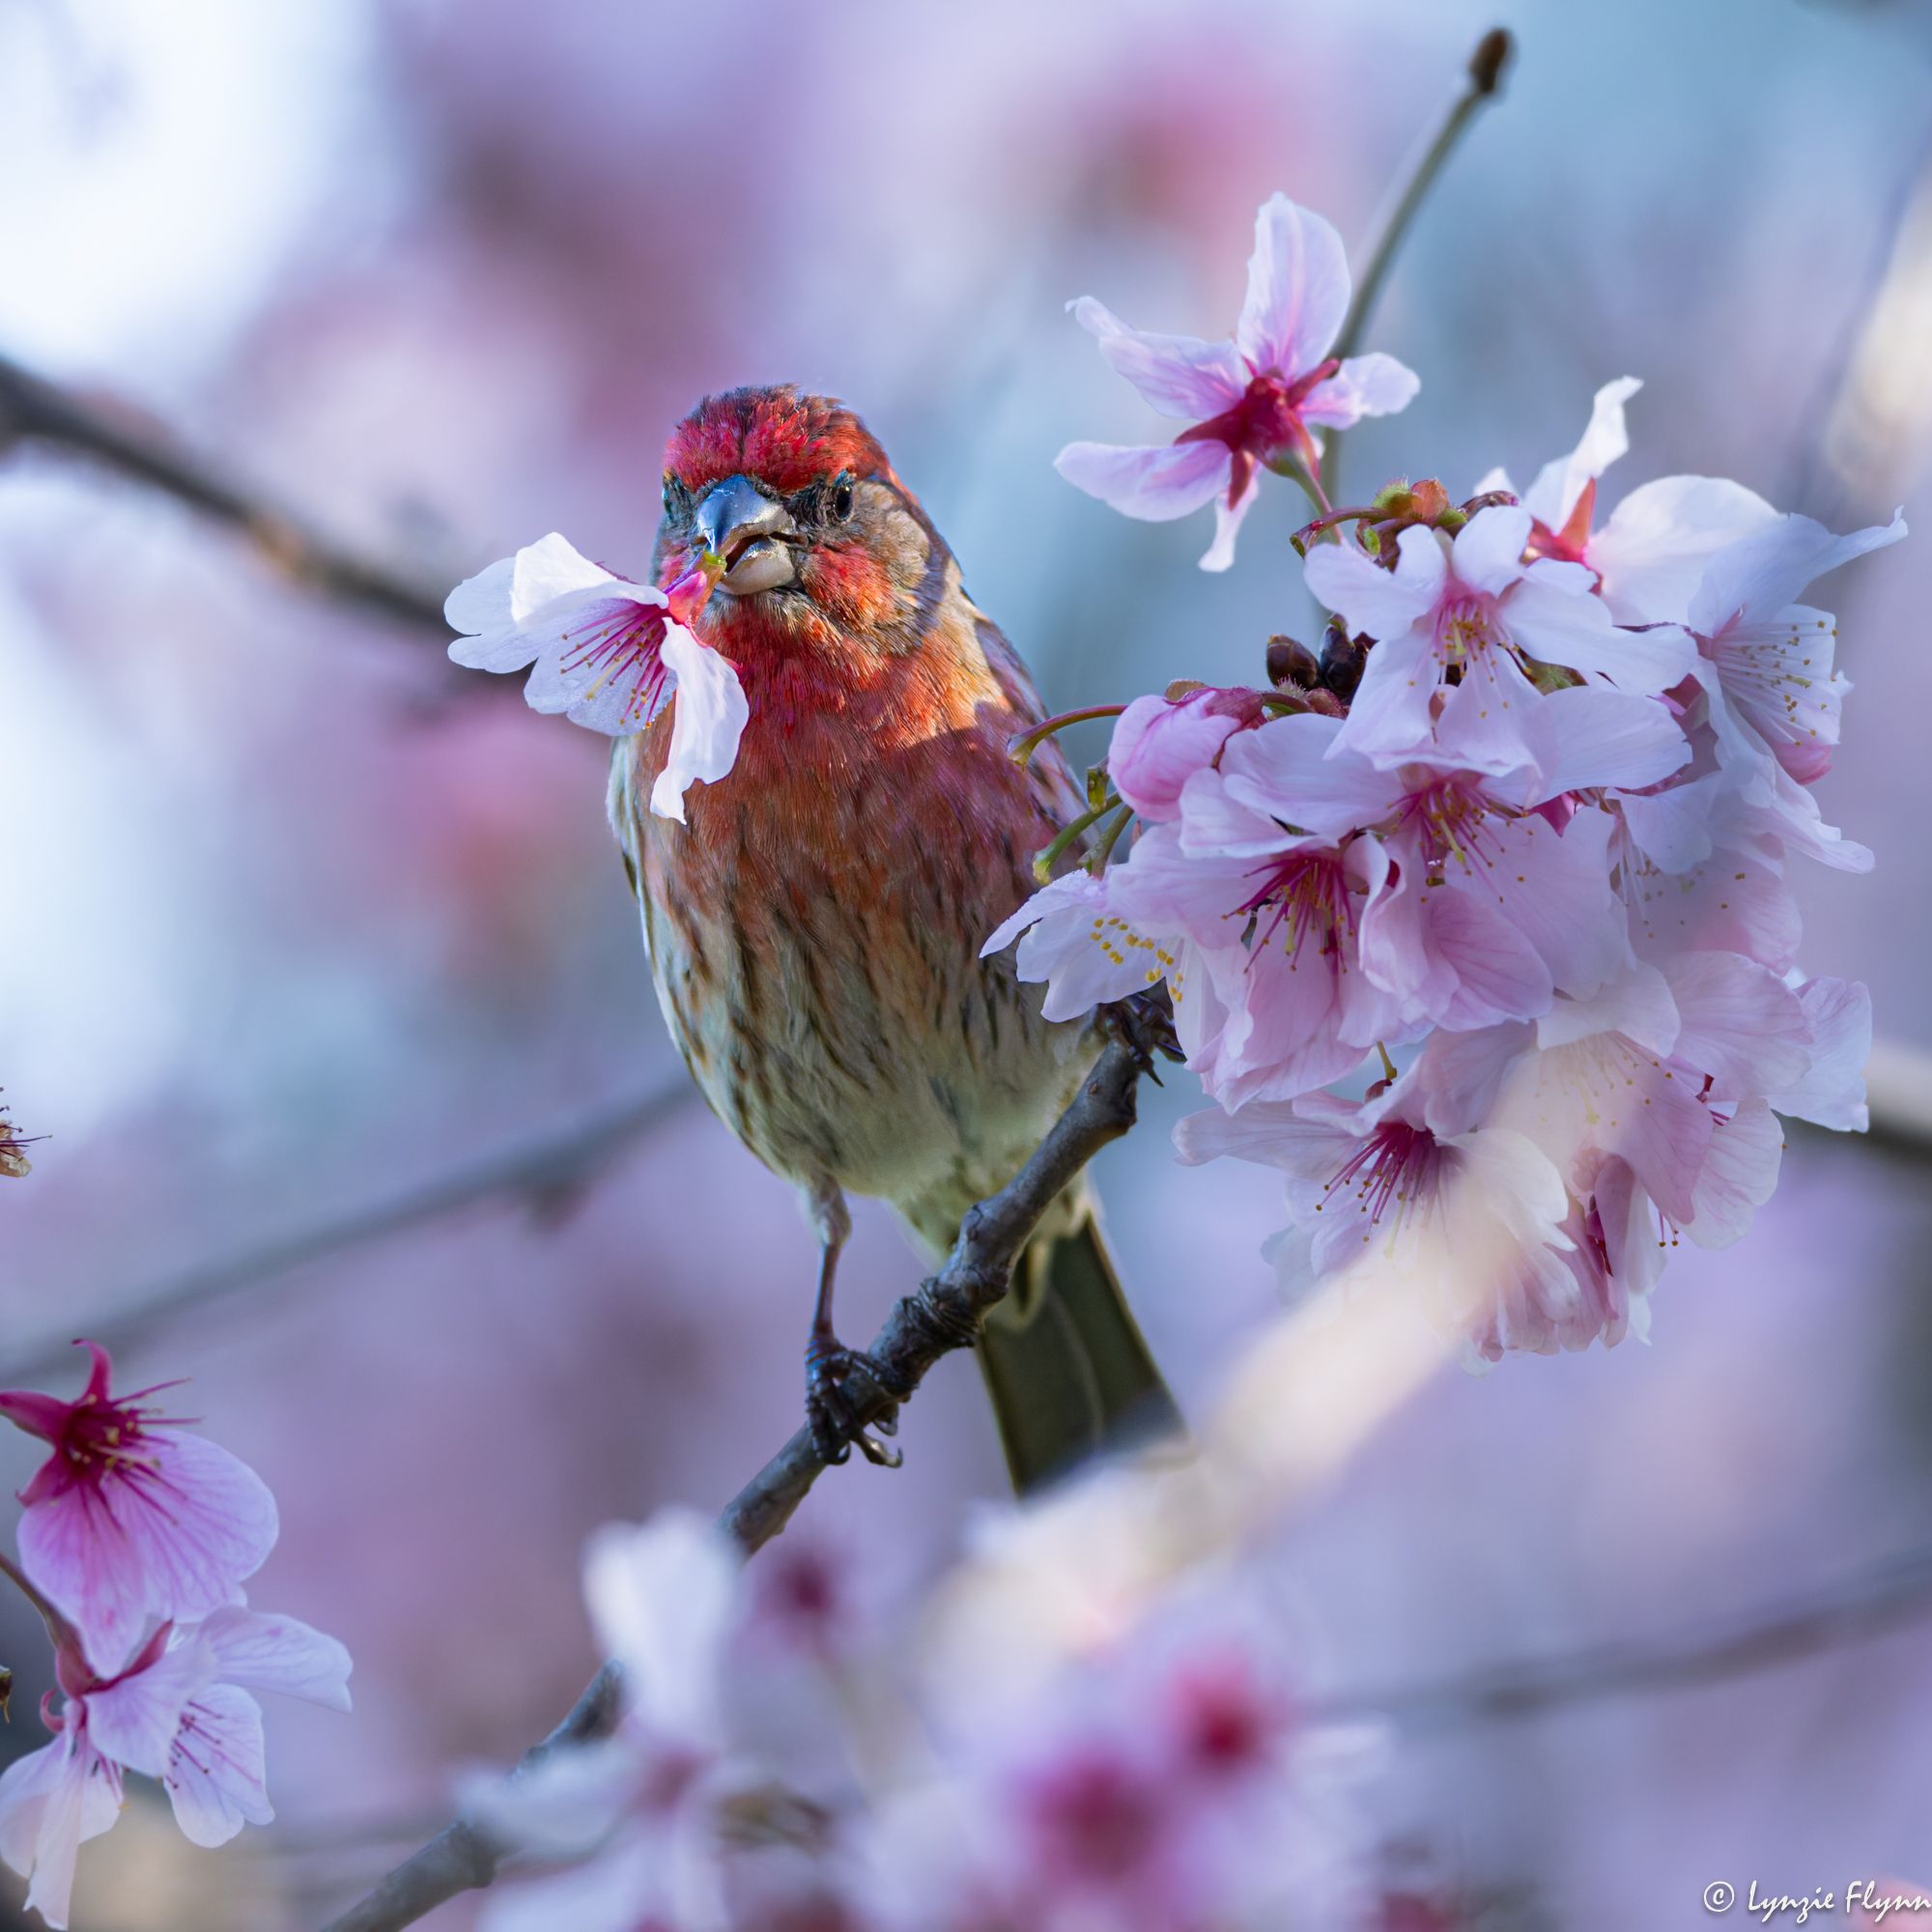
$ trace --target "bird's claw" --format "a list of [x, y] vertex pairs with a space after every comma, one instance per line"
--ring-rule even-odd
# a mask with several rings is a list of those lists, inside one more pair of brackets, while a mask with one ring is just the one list
[[1155, 1063], [1157, 1055], [1175, 1063], [1185, 1059], [1164, 986], [1152, 992], [1131, 994], [1098, 1008], [1097, 1021], [1102, 1032], [1133, 1049], [1142, 1071], [1160, 1084]]
[[898, 1467], [903, 1461], [902, 1452], [880, 1439], [897, 1434], [897, 1409], [879, 1366], [868, 1353], [844, 1347], [834, 1336], [813, 1336], [806, 1350], [807, 1419], [819, 1459], [829, 1465], [846, 1463], [855, 1442], [869, 1463], [886, 1467]]

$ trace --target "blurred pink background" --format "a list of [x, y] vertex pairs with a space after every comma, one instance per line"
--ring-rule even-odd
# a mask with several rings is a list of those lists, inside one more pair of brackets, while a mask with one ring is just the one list
[[[147, 410], [267, 491], [437, 587], [553, 527], [620, 570], [648, 558], [666, 429], [707, 387], [797, 378], [864, 412], [1058, 707], [1124, 697], [1176, 677], [1252, 678], [1268, 633], [1306, 627], [1286, 489], [1264, 497], [1229, 578], [1195, 571], [1207, 525], [1128, 525], [1058, 481], [1050, 459], [1070, 437], [1141, 440], [1155, 425], [1061, 308], [1090, 291], [1143, 326], [1219, 334], [1234, 321], [1254, 206], [1281, 187], [1359, 239], [1486, 26], [1517, 28], [1518, 68], [1428, 205], [1374, 331], [1425, 384], [1408, 413], [1352, 436], [1344, 476], [1359, 495], [1400, 466], [1463, 490], [1498, 461], [1521, 479], [1575, 440], [1601, 381], [1645, 377], [1610, 496], [1672, 469], [1722, 472], [1844, 527], [1893, 507], [1932, 529], [1932, 7], [1764, 0], [1358, 10], [1261, 4], [686, 9], [516, 0], [0, 2], [0, 350], [67, 384]], [[319, 1224], [685, 1077], [662, 1032], [601, 808], [607, 742], [441, 670], [434, 639], [303, 598], [182, 507], [55, 454], [22, 446], [0, 464], [0, 1073], [37, 1171], [0, 1191], [1, 1367], [47, 1336], [92, 1331], [172, 1274]], [[129, 1822], [83, 1860], [77, 1924], [115, 1929], [312, 1926], [389, 1859], [368, 1827], [434, 1825], [452, 1766], [511, 1755], [554, 1721], [593, 1662], [575, 1576], [584, 1533], [669, 1499], [721, 1504], [795, 1424], [812, 1250], [789, 1196], [692, 1098], [569, 1188], [506, 1193], [273, 1277], [144, 1333], [129, 1378], [193, 1375], [190, 1409], [277, 1490], [285, 1533], [253, 1596], [341, 1634], [356, 1655], [356, 1715], [271, 1712], [270, 1776], [282, 1823], [215, 1857]], [[1341, 1692], [1698, 1623], [1804, 1592], [1927, 1537], [1932, 1477], [1925, 1169], [1807, 1134], [1744, 1246], [1678, 1255], [1655, 1303], [1654, 1345], [1439, 1379], [1379, 1433], [1290, 1542], [1322, 1642], [1312, 1688]], [[1697, 1925], [1710, 1880], [1794, 1891], [1894, 1870], [1932, 1885], [1932, 1625], [1914, 1625], [1731, 1683], [1400, 1741], [1378, 1799], [1392, 1867], [1479, 1898], [1495, 1926]], [[1866, 979], [1888, 1038], [1931, 1048], [1923, 734], [1932, 555], [1922, 535], [1833, 588], [1855, 696], [1826, 810], [1881, 854], [1874, 878], [1806, 873], [1807, 969]], [[1174, 1085], [1099, 1171], [1130, 1289], [1179, 1388], [1199, 1400], [1275, 1291], [1257, 1249], [1280, 1218], [1266, 1175], [1174, 1166], [1164, 1130], [1187, 1099]], [[834, 1541], [882, 1603], [915, 1589], [1001, 1474], [975, 1376], [951, 1364], [909, 1416], [901, 1473], [846, 1468], [813, 1493], [799, 1532]], [[917, 1279], [895, 1227], [867, 1208], [843, 1279], [854, 1334]], [[19, 1605], [0, 1601], [0, 1646], [21, 1680], [6, 1751], [37, 1745], [42, 1641]]]

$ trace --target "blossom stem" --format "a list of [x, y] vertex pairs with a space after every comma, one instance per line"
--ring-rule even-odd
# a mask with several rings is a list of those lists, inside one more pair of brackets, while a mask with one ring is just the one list
[[[1425, 198], [1469, 125], [1500, 89], [1502, 75], [1513, 51], [1513, 39], [1507, 30], [1498, 26], [1484, 36], [1469, 61], [1464, 88], [1407, 177], [1377, 237], [1331, 355], [1344, 361], [1355, 354], [1393, 263]], [[1322, 487], [1332, 492], [1338, 471], [1340, 432], [1328, 433], [1321, 466]]]
[[1322, 516], [1332, 514], [1330, 499], [1320, 478], [1295, 452], [1283, 450], [1269, 460], [1267, 466], [1270, 470], [1296, 483]]
[[1054, 865], [1078, 838], [1122, 804], [1119, 794], [1111, 791], [1100, 803], [1066, 825], [1048, 845], [1037, 854], [1033, 863], [1034, 874], [1041, 884], [1048, 883]]
[[1135, 815], [1133, 809], [1123, 804], [1102, 836], [1087, 863], [1088, 870], [1097, 877], [1104, 869], [1113, 848]]
[[1029, 763], [1034, 753], [1046, 738], [1074, 724], [1104, 718], [1118, 717], [1125, 710], [1124, 704], [1106, 704], [1077, 709], [1051, 717], [1025, 733], [1014, 736], [1008, 744], [1009, 755], [1023, 767]]
[[12, 1559], [0, 1552], [0, 1572], [13, 1581], [40, 1615], [55, 1647], [77, 1648], [75, 1634], [68, 1621]]

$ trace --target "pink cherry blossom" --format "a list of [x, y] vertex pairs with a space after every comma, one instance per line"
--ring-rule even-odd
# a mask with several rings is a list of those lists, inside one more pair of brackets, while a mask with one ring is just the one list
[[1230, 1108], [1255, 1098], [1289, 1098], [1350, 1073], [1377, 1042], [1406, 1037], [1399, 1003], [1362, 970], [1359, 934], [1362, 916], [1385, 884], [1388, 862], [1379, 840], [1365, 837], [1337, 841], [1286, 832], [1277, 821], [1231, 797], [1221, 773], [1208, 769], [1187, 781], [1180, 822], [1155, 826], [1138, 840], [1128, 861], [1110, 881], [1110, 895], [1127, 922], [1144, 929], [1179, 930], [1196, 943], [1222, 1016], [1188, 1059], [1209, 1093]]
[[1340, 237], [1327, 221], [1276, 193], [1258, 213], [1246, 298], [1233, 340], [1219, 343], [1134, 330], [1091, 297], [1069, 304], [1079, 321], [1098, 339], [1102, 355], [1160, 413], [1194, 421], [1171, 445], [1134, 449], [1079, 441], [1063, 449], [1056, 466], [1065, 479], [1129, 516], [1157, 522], [1175, 519], [1215, 501], [1217, 534], [1201, 566], [1221, 571], [1233, 562], [1236, 532], [1259, 489], [1259, 469], [1287, 454], [1313, 469], [1321, 457], [1316, 426], [1345, 429], [1366, 415], [1390, 414], [1406, 407], [1420, 387], [1415, 375], [1387, 355], [1373, 354], [1338, 361], [1327, 355], [1348, 312], [1351, 284]]
[[730, 1793], [761, 1781], [735, 1764], [733, 1735], [725, 1708], [731, 1647], [747, 1620], [752, 1603], [737, 1552], [712, 1520], [693, 1511], [669, 1508], [639, 1528], [611, 1525], [593, 1537], [585, 1556], [584, 1588], [601, 1647], [622, 1666], [623, 1709], [615, 1736], [585, 1749], [556, 1753], [515, 1778], [472, 1777], [466, 1786], [466, 1812], [512, 1846], [573, 1867], [550, 1878], [494, 1891], [479, 1922], [486, 1932], [523, 1932], [567, 1924], [579, 1932], [626, 1932], [657, 1922], [701, 1932], [725, 1925], [720, 1806]]
[[1687, 760], [1690, 747], [1663, 705], [1603, 689], [1572, 689], [1533, 700], [1523, 736], [1538, 749], [1536, 762], [1503, 763], [1480, 729], [1466, 752], [1458, 743], [1462, 686], [1450, 695], [1437, 739], [1406, 763], [1385, 769], [1336, 742], [1345, 726], [1315, 715], [1281, 718], [1229, 745], [1219, 767], [1228, 795], [1242, 806], [1331, 839], [1369, 830], [1382, 839], [1390, 864], [1384, 884], [1363, 912], [1360, 940], [1363, 969], [1413, 1017], [1454, 1028], [1479, 1027], [1547, 1011], [1554, 991], [1592, 992], [1629, 954], [1622, 912], [1611, 887], [1607, 850], [1613, 821], [1596, 809], [1545, 817], [1541, 810], [1581, 788], [1656, 782]]
[[1151, 696], [1133, 699], [1116, 723], [1107, 758], [1108, 774], [1121, 796], [1145, 821], [1157, 822], [1179, 817], [1181, 786], [1194, 772], [1211, 764], [1232, 733], [1258, 725], [1265, 716], [1261, 694], [1251, 690], [1204, 687], [1179, 699]]
[[[1599, 388], [1588, 423], [1576, 450], [1544, 466], [1520, 501], [1534, 519], [1528, 548], [1532, 555], [1582, 563], [1594, 572], [1608, 611], [1620, 624], [1683, 623], [1704, 567], [1719, 549], [1775, 521], [1777, 513], [1760, 496], [1728, 479], [1675, 475], [1641, 486], [1622, 500], [1605, 523], [1596, 527], [1597, 484], [1606, 469], [1630, 448], [1622, 406], [1643, 386], [1627, 376]], [[1479, 491], [1509, 487], [1508, 477], [1498, 470], [1481, 481]]]
[[146, 1400], [170, 1383], [116, 1397], [112, 1389], [108, 1351], [89, 1342], [93, 1364], [85, 1390], [72, 1403], [29, 1390], [0, 1392], [0, 1415], [52, 1445], [52, 1452], [21, 1492], [20, 1552], [26, 1576], [77, 1629], [93, 1668], [109, 1673], [123, 1668], [156, 1622], [185, 1622], [209, 1616], [226, 1604], [270, 1551], [279, 1530], [273, 1498], [259, 1477], [236, 1457], [155, 1409]]
[[[1147, 894], [1129, 890], [1126, 904], [1120, 892], [1131, 867], [1118, 865], [1096, 876], [1080, 869], [1054, 880], [1023, 903], [982, 945], [981, 957], [989, 957], [1018, 941], [1015, 966], [1022, 981], [1048, 983], [1041, 1010], [1047, 1020], [1075, 1019], [1093, 1009], [1165, 982], [1171, 1000], [1178, 1035], [1192, 1067], [1205, 1065], [1228, 1017], [1210, 968], [1210, 951]], [[1210, 936], [1222, 948], [1234, 944], [1229, 934], [1217, 929]]]
[[1823, 776], [1839, 736], [1841, 701], [1850, 685], [1834, 668], [1836, 623], [1830, 614], [1796, 603], [1812, 580], [1907, 534], [1903, 517], [1839, 538], [1809, 518], [1791, 514], [1726, 547], [1712, 558], [1690, 603], [1688, 621], [1698, 641], [1697, 680], [1704, 690], [1720, 763], [1742, 773], [1787, 815], [1794, 789]]
[[1431, 1108], [1426, 1065], [1421, 1065], [1364, 1102], [1315, 1094], [1288, 1103], [1253, 1103], [1232, 1114], [1213, 1109], [1182, 1119], [1175, 1133], [1180, 1156], [1191, 1165], [1226, 1154], [1275, 1167], [1287, 1177], [1287, 1204], [1295, 1240], [1275, 1243], [1277, 1263], [1290, 1289], [1353, 1270], [1381, 1287], [1400, 1283], [1448, 1335], [1476, 1350], [1500, 1325], [1510, 1303], [1563, 1304], [1576, 1298], [1567, 1258], [1575, 1242], [1564, 1226], [1571, 1205], [1562, 1175], [1534, 1139], [1514, 1127], [1478, 1125], [1470, 1109], [1460, 1131], [1450, 1131], [1439, 1108]]
[[0, 1777], [0, 1859], [31, 1881], [26, 1903], [55, 1928], [67, 1926], [79, 1844], [109, 1830], [119, 1816], [127, 1771], [158, 1778], [168, 1793], [177, 1823], [189, 1841], [210, 1848], [227, 1842], [246, 1824], [268, 1824], [274, 1816], [266, 1789], [263, 1715], [254, 1690], [277, 1691], [346, 1712], [351, 1660], [341, 1644], [297, 1620], [229, 1605], [198, 1624], [162, 1626], [123, 1671], [98, 1675], [78, 1651], [64, 1646], [56, 1656], [62, 1697], [57, 1710], [50, 1695], [43, 1714], [56, 1741], [14, 1762]]
[[1657, 696], [1680, 682], [1695, 665], [1695, 651], [1687, 634], [1676, 627], [1617, 628], [1583, 564], [1525, 556], [1534, 519], [1521, 506], [1492, 505], [1480, 510], [1450, 538], [1419, 525], [1400, 532], [1392, 570], [1353, 541], [1316, 544], [1306, 559], [1309, 591], [1351, 628], [1375, 639], [1338, 745], [1380, 762], [1397, 763], [1430, 742], [1435, 720], [1435, 697], [1454, 668], [1462, 742], [1525, 762], [1535, 761], [1525, 722], [1539, 696], [1525, 666], [1555, 665], [1636, 696]]
[[445, 603], [445, 617], [462, 635], [448, 648], [453, 661], [469, 668], [504, 673], [534, 665], [525, 690], [529, 705], [612, 736], [632, 734], [650, 723], [667, 703], [674, 703], [670, 753], [650, 795], [654, 813], [683, 821], [683, 795], [695, 781], [718, 781], [731, 770], [750, 709], [733, 666], [693, 635], [687, 624], [709, 597], [713, 577], [700, 566], [665, 590], [620, 578], [584, 558], [554, 532], [456, 586]]

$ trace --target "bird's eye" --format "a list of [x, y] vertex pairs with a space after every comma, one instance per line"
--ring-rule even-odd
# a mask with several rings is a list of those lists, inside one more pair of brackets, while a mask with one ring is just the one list
[[831, 487], [829, 504], [832, 516], [837, 520], [843, 521], [851, 515], [854, 505], [855, 482], [850, 472], [841, 472], [834, 481]]

